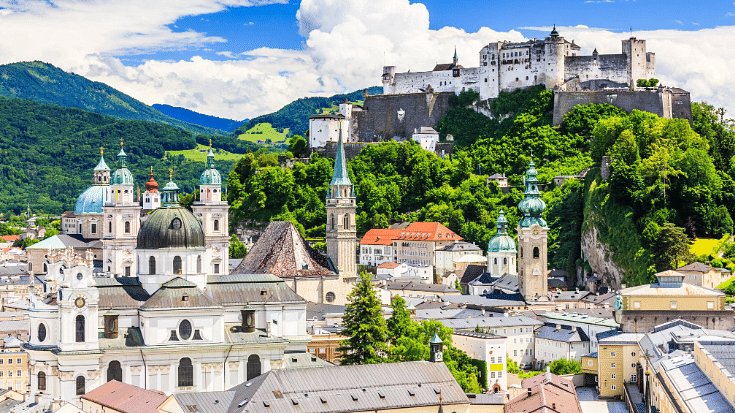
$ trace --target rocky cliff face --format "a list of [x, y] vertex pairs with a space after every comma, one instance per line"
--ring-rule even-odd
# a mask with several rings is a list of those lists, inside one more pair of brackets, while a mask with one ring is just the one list
[[590, 225], [585, 232], [582, 233], [581, 240], [582, 258], [588, 262], [593, 272], [597, 274], [602, 280], [601, 285], [606, 285], [619, 290], [623, 281], [624, 271], [614, 262], [609, 246], [599, 240], [598, 231], [595, 225]]

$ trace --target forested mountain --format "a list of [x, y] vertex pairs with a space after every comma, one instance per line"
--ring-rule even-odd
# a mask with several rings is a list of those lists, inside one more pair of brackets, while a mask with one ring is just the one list
[[[494, 224], [500, 210], [504, 209], [512, 234], [518, 221], [517, 203], [522, 199], [522, 178], [532, 155], [541, 181], [549, 183], [542, 196], [547, 205], [546, 218], [549, 225], [549, 263], [552, 268], [565, 269], [571, 274], [590, 266], [580, 255], [581, 236], [594, 228], [610, 250], [610, 259], [625, 272], [625, 280], [608, 280], [609, 285], [648, 283], [655, 271], [674, 267], [676, 261], [659, 252], [668, 248], [670, 228], [679, 228], [690, 236], [718, 236], [732, 232], [735, 185], [732, 179], [735, 135], [711, 106], [694, 104], [695, 121], [693, 129], [686, 120], [665, 119], [640, 111], [627, 114], [609, 105], [584, 105], [568, 113], [560, 127], [552, 127], [553, 92], [540, 87], [503, 95], [491, 107], [495, 114], [509, 116], [501, 121], [487, 118], [466, 106], [478, 97], [468, 92], [453, 99], [452, 106], [438, 126], [442, 136], [451, 133], [458, 144], [453, 158], [440, 159], [410, 141], [402, 144], [387, 142], [365, 148], [349, 165], [351, 180], [355, 183], [358, 206], [358, 236], [372, 228], [384, 228], [397, 221], [438, 221], [484, 249], [496, 230]], [[309, 236], [325, 236], [324, 200], [334, 161], [313, 155], [308, 165], [297, 163], [292, 170], [279, 168], [274, 155], [252, 154], [244, 156], [230, 173], [228, 197], [235, 221], [293, 220]], [[487, 184], [486, 177], [495, 173], [504, 173], [510, 178], [511, 190], [505, 194], [494, 184]], [[561, 187], [553, 187], [553, 176], [575, 174], [590, 168], [585, 180], [570, 180]], [[599, 163], [603, 155], [612, 157], [612, 178], [601, 181]], [[683, 254], [678, 260], [693, 259]]]
[[50, 64], [36, 61], [0, 65], [0, 96], [11, 97], [31, 100], [42, 103], [80, 109], [121, 119], [149, 121], [169, 125], [199, 134], [223, 134], [224, 132], [173, 118], [103, 83], [91, 81], [81, 76], [66, 72]]
[[166, 115], [182, 121], [210, 128], [231, 132], [238, 128], [243, 123], [248, 120], [239, 121], [202, 114], [185, 108], [177, 107], [164, 104], [153, 104], [152, 107], [157, 110]]
[[[194, 192], [205, 163], [191, 161], [182, 155], [164, 157], [167, 152], [194, 149], [197, 143], [208, 143], [209, 136], [192, 136], [190, 132], [167, 125], [149, 122], [124, 120], [76, 109], [43, 104], [28, 100], [0, 97], [0, 211], [21, 213], [29, 203], [32, 211], [43, 214], [58, 214], [73, 208], [77, 196], [92, 183], [92, 172], [99, 159], [101, 146], [105, 147], [105, 157], [108, 165], [114, 170], [120, 146], [120, 138], [124, 138], [129, 167], [135, 178], [136, 185], [142, 187], [152, 166], [158, 183], [166, 183], [169, 168], [174, 169], [174, 179], [185, 194]], [[259, 149], [259, 145], [226, 137], [214, 137], [214, 147], [242, 153]], [[227, 174], [234, 162], [217, 160], [217, 166], [223, 174]]]
[[[240, 126], [234, 133], [240, 135], [260, 123], [270, 123], [272, 127], [280, 131], [289, 129], [290, 134], [305, 135], [309, 128], [309, 118], [316, 114], [322, 113], [326, 109], [331, 109], [343, 102], [345, 98], [352, 102], [362, 101], [362, 96], [363, 90], [359, 90], [348, 94], [340, 94], [329, 97], [312, 97], [299, 99], [285, 106], [278, 111], [251, 119]], [[367, 89], [370, 94], [382, 94], [382, 87], [371, 87]]]

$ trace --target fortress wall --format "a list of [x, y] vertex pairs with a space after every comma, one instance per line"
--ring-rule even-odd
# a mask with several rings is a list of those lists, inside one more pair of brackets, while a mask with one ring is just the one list
[[384, 138], [392, 138], [396, 136], [410, 138], [414, 130], [423, 126], [435, 127], [447, 111], [449, 107], [449, 98], [455, 94], [447, 91], [438, 93], [416, 93], [393, 95], [375, 95], [369, 96], [365, 99], [362, 111], [353, 113], [353, 118], [357, 124], [357, 141], [364, 142], [380, 141]]
[[691, 125], [693, 121], [691, 109], [691, 102], [690, 93], [686, 91], [679, 89], [674, 89], [672, 95], [672, 118], [687, 119]]
[[[665, 91], [655, 90], [651, 91], [645, 90], [637, 91], [625, 90], [621, 91], [572, 92], [565, 92], [555, 91], [554, 96], [554, 104], [553, 125], [560, 125], [564, 115], [578, 105], [588, 104], [593, 103], [598, 104], [607, 103], [619, 108], [629, 113], [635, 109], [648, 112], [653, 113], [661, 117], [670, 117], [672, 116], [670, 91]], [[689, 116], [691, 116], [691, 110], [689, 110]], [[663, 96], [666, 94], [670, 96]]]
[[598, 55], [596, 60], [594, 56], [569, 56], [565, 57], [565, 80], [577, 75], [582, 82], [590, 80], [601, 79], [609, 80], [615, 82], [628, 84], [627, 71], [627, 57], [622, 54], [614, 54], [612, 55]]
[[479, 85], [480, 77], [480, 68], [465, 68], [460, 70], [460, 77], [453, 77], [453, 70], [447, 70], [423, 72], [416, 72], [396, 73], [393, 79], [393, 84], [388, 88], [396, 94], [419, 93], [424, 91], [430, 85], [435, 92], [446, 92], [459, 93], [464, 90], [477, 89]]
[[[357, 142], [355, 143], [344, 143], [345, 155], [350, 160], [355, 158], [362, 150], [370, 145], [376, 145], [381, 142]], [[436, 144], [435, 154], [441, 158], [443, 153], [445, 157], [454, 154], [454, 142], [440, 142]], [[327, 142], [324, 147], [313, 149], [323, 157], [333, 158], [336, 156], [337, 144], [334, 142]]]

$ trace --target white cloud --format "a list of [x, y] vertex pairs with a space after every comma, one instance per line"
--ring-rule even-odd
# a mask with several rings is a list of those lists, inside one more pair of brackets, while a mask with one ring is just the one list
[[680, 20], [676, 20], [673, 22], [680, 24], [678, 25], [683, 25], [684, 23]]
[[[273, 111], [299, 97], [339, 93], [379, 84], [383, 63], [397, 66], [399, 71], [428, 71], [438, 62], [449, 62], [456, 46], [461, 65], [476, 67], [480, 47], [495, 40], [522, 41], [520, 31], [498, 32], [486, 27], [472, 33], [449, 26], [436, 30], [429, 29], [429, 14], [425, 6], [405, 0], [302, 0], [297, 16], [299, 31], [305, 38], [303, 50], [261, 48], [240, 53], [221, 51], [217, 53], [229, 60], [210, 60], [200, 57], [177, 61], [150, 60], [138, 65], [126, 66], [121, 58], [128, 54], [187, 48], [200, 50], [226, 40], [193, 31], [172, 31], [169, 27], [181, 17], [214, 13], [230, 6], [262, 4], [266, 1], [228, 0], [180, 0], [173, 2], [94, 0], [81, 3], [75, 0], [57, 0], [51, 5], [45, 0], [31, 0], [20, 6], [16, 0], [0, 0], [0, 11], [11, 10], [10, 14], [0, 14], [0, 38], [11, 40], [0, 42], [0, 63], [24, 60], [43, 60], [97, 81], [102, 81], [149, 104], [165, 103], [219, 116], [240, 119]], [[694, 100], [704, 100], [735, 113], [735, 103], [731, 104], [727, 96], [735, 95], [735, 80], [729, 74], [735, 62], [735, 26], [693, 31], [662, 30], [633, 32], [636, 37], [648, 40], [648, 50], [656, 53], [658, 78], [665, 84], [690, 90]], [[562, 35], [582, 46], [587, 55], [596, 47], [600, 53], [621, 53], [621, 41], [630, 34], [579, 25], [575, 27], [556, 27]], [[551, 27], [527, 28], [549, 32]]]

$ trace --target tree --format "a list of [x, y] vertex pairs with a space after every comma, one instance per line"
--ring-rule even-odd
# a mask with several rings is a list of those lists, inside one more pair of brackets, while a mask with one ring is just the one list
[[232, 234], [230, 241], [229, 254], [229, 258], [234, 259], [240, 259], [245, 257], [248, 253], [247, 249], [242, 242], [241, 243], [236, 234]]
[[406, 302], [401, 296], [395, 296], [391, 306], [393, 312], [387, 323], [389, 338], [391, 342], [399, 338], [407, 335], [412, 323], [409, 312], [406, 306]]
[[557, 375], [575, 374], [579, 374], [582, 370], [582, 366], [580, 362], [576, 360], [570, 359], [558, 359], [549, 364], [550, 372]]
[[293, 155], [294, 157], [298, 158], [302, 157], [306, 155], [308, 151], [308, 143], [305, 138], [299, 135], [294, 135], [289, 142], [289, 150]]
[[351, 364], [372, 364], [386, 361], [388, 330], [382, 314], [382, 308], [373, 286], [371, 277], [367, 272], [360, 273], [360, 279], [347, 298], [348, 302], [343, 318], [343, 329], [341, 334], [349, 338], [341, 342], [341, 347], [337, 350], [342, 352], [341, 363], [346, 365]]
[[664, 271], [678, 267], [678, 262], [689, 258], [690, 254], [688, 245], [689, 239], [684, 232], [684, 228], [677, 227], [672, 223], [665, 223], [660, 229], [652, 247], [656, 269], [658, 271]]

